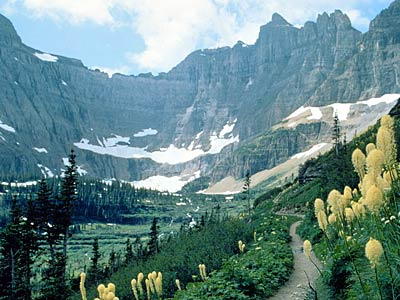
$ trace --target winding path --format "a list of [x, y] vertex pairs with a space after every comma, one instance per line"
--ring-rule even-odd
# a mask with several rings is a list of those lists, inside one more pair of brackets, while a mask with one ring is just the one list
[[[290, 245], [292, 249], [294, 256], [294, 269], [289, 279], [285, 285], [280, 289], [276, 295], [267, 299], [272, 300], [301, 300], [305, 299], [307, 294], [309, 290], [309, 285], [307, 275], [313, 287], [315, 285], [313, 284], [319, 275], [318, 271], [312, 263], [303, 253], [303, 242], [300, 237], [296, 234], [296, 230], [301, 221], [298, 221], [291, 225], [290, 230], [290, 235], [292, 238]], [[312, 252], [312, 261], [316, 263], [320, 268], [320, 263]], [[305, 271], [307, 274], [306, 276]]]

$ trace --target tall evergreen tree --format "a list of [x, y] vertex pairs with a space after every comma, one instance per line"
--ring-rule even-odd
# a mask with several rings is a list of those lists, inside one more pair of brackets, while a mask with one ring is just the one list
[[126, 242], [125, 257], [125, 263], [127, 264], [133, 261], [134, 256], [132, 244], [129, 238], [128, 238]]
[[69, 228], [72, 224], [72, 216], [74, 205], [76, 201], [77, 197], [77, 181], [78, 173], [77, 175], [76, 156], [73, 149], [71, 150], [66, 167], [63, 178], [61, 184], [60, 205], [59, 210], [60, 214], [59, 219], [59, 224], [61, 229], [63, 233], [63, 255], [66, 256], [67, 254], [67, 243], [69, 235]]
[[159, 228], [158, 223], [158, 219], [155, 217], [154, 216], [150, 229], [149, 238], [150, 238], [148, 243], [147, 246], [148, 255], [152, 255], [157, 253], [159, 252], [158, 239]]
[[32, 257], [36, 250], [36, 242], [35, 233], [32, 229], [31, 223], [21, 210], [20, 205], [14, 196], [11, 203], [11, 220], [1, 233], [0, 238], [1, 243], [0, 251], [1, 255], [0, 264], [0, 287], [2, 291], [0, 295], [0, 299], [12, 299], [31, 300], [31, 270], [33, 262]]
[[92, 251], [91, 265], [89, 269], [89, 278], [93, 278], [93, 282], [96, 282], [101, 274], [100, 273], [99, 262], [101, 255], [99, 249], [99, 247], [98, 238], [95, 238], [93, 242]]
[[339, 119], [337, 113], [335, 113], [333, 122], [332, 137], [333, 142], [335, 150], [336, 156], [339, 156], [339, 154], [341, 143], [341, 131]]
[[247, 203], [248, 213], [250, 216], [251, 212], [250, 194], [251, 179], [250, 174], [250, 173], [251, 172], [247, 171], [245, 177], [243, 188], [243, 192], [245, 199], [246, 197]]

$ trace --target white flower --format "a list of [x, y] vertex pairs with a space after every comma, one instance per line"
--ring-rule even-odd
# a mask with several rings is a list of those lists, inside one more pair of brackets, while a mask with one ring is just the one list
[[391, 220], [395, 220], [397, 218], [395, 216], [391, 216], [390, 219]]
[[385, 224], [387, 224], [391, 221], [387, 220], [386, 219]]
[[256, 247], [255, 250], [259, 250], [263, 248], [260, 247]]
[[385, 220], [384, 216], [381, 220], [383, 223]]

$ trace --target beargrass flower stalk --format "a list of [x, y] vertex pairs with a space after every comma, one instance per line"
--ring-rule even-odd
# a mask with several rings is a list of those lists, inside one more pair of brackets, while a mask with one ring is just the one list
[[149, 279], [147, 277], [145, 280], [146, 289], [147, 299], [150, 300], [151, 300], [151, 291], [150, 284], [151, 284]]
[[396, 147], [395, 142], [394, 135], [393, 131], [385, 127], [380, 127], [377, 134], [376, 143], [377, 149], [381, 150], [384, 154], [385, 158], [385, 165], [390, 169], [396, 161]]
[[159, 272], [156, 279], [155, 280], [155, 287], [156, 293], [159, 298], [160, 300], [162, 296], [163, 287], [162, 289], [162, 274], [163, 273]]
[[378, 149], [373, 149], [368, 155], [366, 160], [367, 168], [368, 173], [374, 174], [374, 176], [377, 176], [381, 174], [385, 161], [385, 157], [384, 152]]
[[381, 288], [377, 272], [377, 266], [379, 265], [380, 259], [383, 254], [384, 251], [382, 245], [378, 240], [371, 238], [370, 238], [365, 247], [365, 254], [369, 261], [370, 261], [371, 265], [375, 272], [375, 277], [378, 287], [381, 300], [382, 298], [383, 300]]
[[85, 285], [86, 274], [85, 273], [81, 273], [80, 276], [80, 289], [82, 300], [87, 300], [87, 294], [86, 290]]
[[350, 223], [352, 222], [355, 216], [354, 212], [352, 208], [346, 207], [345, 210], [345, 217], [347, 222]]
[[327, 201], [329, 205], [331, 212], [335, 213], [336, 215], [340, 216], [341, 212], [340, 207], [341, 206], [340, 203], [342, 196], [340, 192], [334, 189], [328, 194], [328, 198]]
[[372, 150], [376, 149], [376, 147], [374, 143], [369, 143], [366, 147], [366, 154], [368, 155]]
[[329, 215], [328, 219], [328, 223], [330, 224], [334, 224], [337, 220], [336, 215], [332, 213], [332, 214]]
[[384, 203], [384, 199], [382, 191], [376, 185], [372, 185], [368, 190], [364, 199], [363, 203], [370, 211], [374, 213], [378, 213], [380, 208], [381, 208]]
[[365, 173], [365, 168], [366, 158], [364, 153], [358, 148], [357, 148], [353, 151], [352, 156], [352, 162], [355, 169], [361, 180], [364, 177]]
[[206, 269], [206, 266], [203, 264], [200, 264], [199, 267], [199, 272], [202, 279], [204, 282], [207, 278]]
[[136, 279], [132, 279], [131, 282], [131, 288], [135, 298], [135, 300], [139, 300], [139, 297], [137, 287], [137, 281]]
[[327, 217], [325, 211], [321, 210], [323, 211], [319, 211], [317, 215], [317, 218], [319, 226], [322, 231], [326, 232], [327, 226], [328, 226], [328, 222]]
[[317, 198], [316, 200], [315, 198], [314, 204], [315, 212], [315, 216], [317, 217], [319, 212], [325, 210], [325, 204], [323, 200], [319, 198]]
[[178, 279], [176, 279], [175, 282], [176, 285], [178, 290], [181, 291], [182, 290], [181, 287], [180, 280]]
[[139, 294], [142, 299], [144, 292], [142, 284], [144, 278], [144, 274], [143, 273], [139, 273], [137, 277], [137, 286], [139, 293]]
[[315, 264], [311, 257], [312, 247], [312, 245], [310, 241], [309, 240], [305, 240], [303, 243], [303, 251], [305, 255], [311, 262], [316, 268], [320, 274], [321, 276], [322, 274], [322, 273], [318, 266]]

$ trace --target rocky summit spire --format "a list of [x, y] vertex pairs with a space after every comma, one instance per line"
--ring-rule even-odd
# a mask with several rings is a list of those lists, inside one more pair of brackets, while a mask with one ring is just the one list
[[275, 12], [272, 16], [271, 22], [268, 24], [274, 25], [287, 26], [291, 26], [291, 24], [284, 19], [280, 14], [276, 13]]

